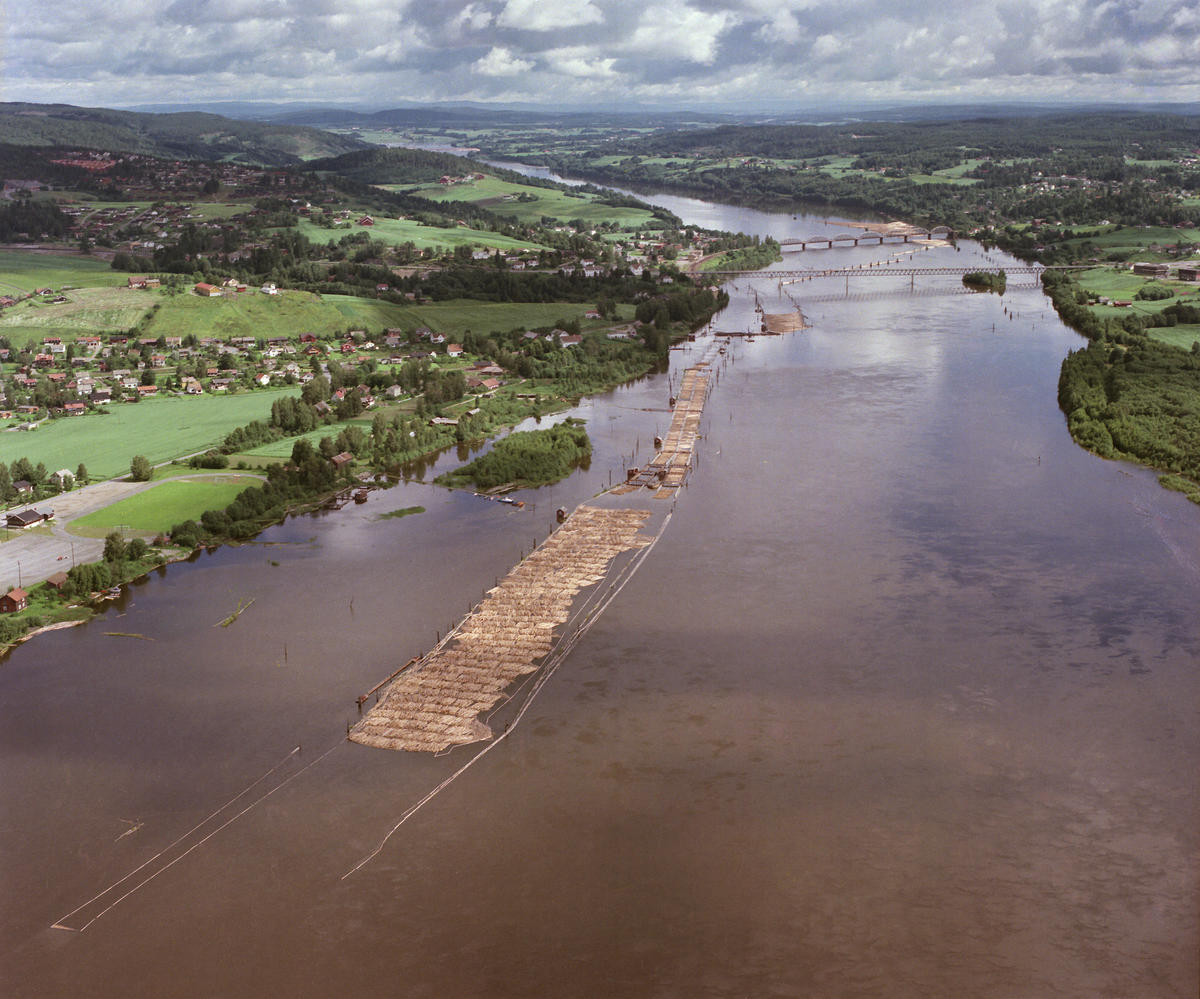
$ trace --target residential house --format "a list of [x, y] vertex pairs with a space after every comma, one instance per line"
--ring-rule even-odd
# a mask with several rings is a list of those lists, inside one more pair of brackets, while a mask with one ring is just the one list
[[14, 613], [24, 610], [28, 605], [28, 600], [26, 592], [22, 589], [18, 588], [17, 587], [0, 597], [0, 613]]
[[22, 529], [33, 526], [40, 523], [45, 519], [42, 514], [35, 510], [31, 509], [6, 514], [6, 527], [13, 529]]

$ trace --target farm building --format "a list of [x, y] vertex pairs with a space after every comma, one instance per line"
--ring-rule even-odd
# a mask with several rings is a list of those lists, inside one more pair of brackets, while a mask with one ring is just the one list
[[1164, 263], [1144, 262], [1135, 262], [1132, 267], [1133, 274], [1143, 276], [1165, 278], [1168, 276], [1168, 265]]
[[26, 592], [22, 589], [18, 588], [17, 587], [0, 597], [0, 613], [14, 613], [25, 609], [28, 605], [28, 600]]
[[6, 519], [6, 523], [7, 527], [15, 529], [23, 529], [40, 523], [46, 518], [36, 510], [28, 509], [25, 510], [7, 514]]

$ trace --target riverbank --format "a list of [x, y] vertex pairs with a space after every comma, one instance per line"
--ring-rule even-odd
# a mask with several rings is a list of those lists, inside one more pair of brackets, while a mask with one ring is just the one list
[[[707, 336], [671, 354], [672, 371], [582, 404], [596, 447], [592, 471], [530, 495], [524, 511], [411, 482], [330, 515], [291, 519], [252, 545], [222, 547], [114, 602], [112, 627], [153, 641], [106, 638], [108, 624], [45, 635], [0, 668], [0, 779], [13, 820], [0, 830], [7, 865], [0, 992], [17, 999], [70, 995], [94, 982], [98, 999], [137, 994], [318, 999], [352, 976], [363, 989], [433, 995], [706, 993], [877, 996], [899, 981], [914, 995], [1185, 995], [1196, 979], [1197, 866], [1195, 805], [1198, 600], [1193, 509], [1139, 470], [1098, 460], [1070, 441], [1054, 399], [1056, 366], [1080, 341], [1030, 288], [970, 297], [947, 275], [934, 293], [833, 299], [845, 282], [812, 283], [808, 334], [733, 340], [703, 422], [700, 461], [658, 545], [561, 664], [511, 734], [445, 754], [379, 751], [345, 741], [360, 696], [397, 666], [426, 651], [548, 532], [558, 509], [590, 504], [610, 470], [647, 463], [681, 371], [707, 350]], [[88, 920], [166, 864], [183, 857], [79, 935], [49, 927], [199, 825], [199, 830], [81, 914]], [[398, 830], [368, 867], [342, 880], [415, 805], [485, 746], [499, 746]], [[719, 328], [758, 327], [750, 281], [741, 281]], [[987, 264], [970, 244], [929, 252], [947, 263]], [[214, 627], [242, 598], [256, 600], [235, 626]], [[395, 521], [377, 514], [420, 502], [428, 513]], [[623, 497], [633, 507], [669, 510], [647, 492]], [[775, 281], [754, 282], [770, 312]], [[613, 942], [635, 926], [635, 949]], [[498, 737], [512, 707], [488, 723]]]

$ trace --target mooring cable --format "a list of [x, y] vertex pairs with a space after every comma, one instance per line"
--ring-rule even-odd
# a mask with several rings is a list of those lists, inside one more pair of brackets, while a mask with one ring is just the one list
[[300, 750], [299, 745], [274, 767], [171, 843], [132, 871], [55, 922], [51, 928], [79, 932], [83, 932], [99, 919], [152, 880], [187, 856], [233, 822], [247, 813], [264, 800], [319, 763], [342, 744], [341, 739], [323, 754], [254, 800], [248, 805], [172, 860], [139, 882], [104, 908], [100, 912], [78, 928], [65, 925], [65, 921], [125, 883], [146, 867], [163, 856], [209, 822], [294, 757]]
[[674, 512], [668, 512], [656, 536], [618, 573], [619, 585], [590, 611], [577, 630], [564, 641], [560, 640], [559, 649], [551, 654], [553, 661], [544, 664], [533, 686], [514, 717], [502, 733], [497, 736], [466, 762], [403, 812], [399, 819], [384, 836], [376, 847], [353, 866], [340, 880], [344, 881], [374, 859], [405, 822], [511, 734], [542, 688], [583, 635], [618, 594], [662, 536]]

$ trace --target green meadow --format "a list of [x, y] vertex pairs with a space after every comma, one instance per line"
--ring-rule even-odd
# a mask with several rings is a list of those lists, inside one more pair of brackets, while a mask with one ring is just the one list
[[41, 341], [46, 335], [59, 335], [65, 340], [73, 340], [82, 334], [96, 334], [108, 332], [124, 332], [136, 324], [159, 298], [152, 292], [133, 290], [123, 287], [89, 287], [63, 292], [68, 301], [56, 305], [40, 299], [28, 299], [0, 312], [0, 334], [7, 336], [14, 347]]
[[87, 287], [114, 287], [127, 285], [128, 274], [113, 271], [107, 261], [88, 256], [74, 256], [25, 251], [0, 251], [0, 294], [25, 294], [43, 286], [58, 289], [68, 286]]
[[258, 476], [223, 474], [201, 478], [175, 479], [158, 485], [73, 521], [68, 526], [73, 533], [90, 537], [103, 537], [110, 531], [123, 527], [135, 532], [160, 533], [168, 531], [173, 525], [189, 519], [196, 519], [207, 510], [224, 508], [246, 488], [260, 485], [262, 480]]
[[660, 224], [649, 210], [630, 207], [616, 207], [601, 203], [595, 195], [531, 186], [503, 180], [489, 175], [482, 179], [446, 186], [437, 184], [407, 189], [412, 193], [433, 200], [444, 202], [465, 201], [487, 209], [501, 216], [514, 217], [521, 222], [539, 222], [544, 217], [565, 221], [579, 219], [592, 224], [614, 222], [626, 228], [654, 227]]
[[[327, 295], [322, 300], [336, 310], [346, 324], [372, 331], [392, 326], [410, 332], [419, 327], [425, 327], [455, 338], [468, 331], [484, 334], [549, 326], [578, 317], [584, 330], [609, 325], [599, 321], [584, 320], [585, 315], [596, 303], [497, 303], [463, 299], [416, 305], [402, 305], [347, 296]], [[621, 306], [622, 318], [632, 319], [633, 307]]]
[[[1099, 316], [1108, 319], [1119, 319], [1132, 313], [1144, 316], [1156, 314], [1168, 306], [1181, 301], [1193, 305], [1200, 304], [1200, 297], [1193, 286], [1166, 281], [1152, 282], [1176, 289], [1176, 297], [1149, 301], [1135, 300], [1136, 291], [1153, 280], [1126, 271], [1109, 268], [1096, 268], [1075, 274], [1076, 281], [1092, 295], [1120, 300], [1130, 300], [1133, 304], [1127, 307], [1097, 305], [1090, 308]], [[1146, 330], [1148, 337], [1189, 350], [1192, 343], [1200, 339], [1200, 325], [1180, 325], [1173, 327], [1151, 327]]]
[[344, 317], [318, 295], [308, 292], [284, 291], [277, 295], [266, 295], [254, 289], [234, 296], [205, 299], [191, 293], [161, 298], [162, 307], [149, 322], [144, 335], [148, 337], [194, 335], [199, 338], [212, 337], [223, 339], [235, 336], [269, 337], [282, 335], [297, 339], [303, 332], [312, 332], [320, 336], [341, 334], [346, 328]]
[[1075, 230], [1079, 236], [1075, 239], [1066, 241], [1067, 245], [1079, 247], [1085, 240], [1106, 253], [1119, 254], [1125, 259], [1135, 258], [1148, 261], [1170, 259], [1163, 252], [1147, 250], [1151, 245], [1162, 246], [1188, 245], [1200, 250], [1200, 232], [1193, 230], [1150, 226], [1128, 227], [1113, 227], [1089, 230], [1083, 227]]
[[302, 219], [298, 224], [298, 231], [314, 243], [324, 244], [331, 240], [336, 241], [350, 231], [369, 233], [372, 238], [391, 245], [411, 243], [418, 249], [450, 249], [462, 245], [480, 246], [512, 251], [544, 248], [542, 244], [526, 240], [521, 240], [498, 233], [461, 226], [449, 228], [424, 225], [414, 220], [373, 216], [375, 224], [367, 228], [351, 225], [330, 229], [319, 226], [307, 219]]
[[1149, 337], [1185, 350], [1190, 350], [1193, 344], [1200, 341], [1200, 325], [1181, 325], [1174, 327], [1151, 328], [1146, 331]]
[[335, 437], [348, 426], [355, 424], [366, 433], [370, 432], [374, 411], [369, 419], [347, 420], [325, 425], [304, 434], [286, 437], [231, 456], [231, 460], [236, 462], [243, 458], [252, 459], [289, 459], [295, 445], [301, 438], [307, 440], [315, 449], [323, 437]]
[[36, 431], [0, 433], [0, 458], [10, 463], [23, 455], [33, 463], [41, 462], [51, 471], [63, 468], [74, 470], [80, 462], [85, 464], [92, 479], [104, 479], [128, 474], [130, 459], [136, 454], [144, 454], [153, 464], [218, 445], [229, 431], [256, 419], [267, 420], [274, 400], [282, 395], [298, 393], [296, 388], [258, 390], [225, 396], [155, 398], [112, 406], [107, 415], [92, 414], [43, 422]]

